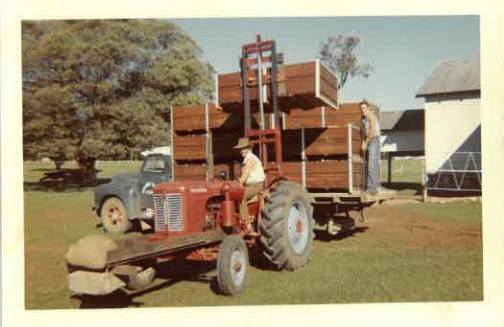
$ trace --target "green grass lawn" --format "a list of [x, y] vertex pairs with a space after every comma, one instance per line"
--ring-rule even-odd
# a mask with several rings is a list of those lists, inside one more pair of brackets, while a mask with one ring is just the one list
[[[483, 299], [482, 242], [464, 243], [463, 233], [475, 233], [481, 227], [481, 202], [407, 204], [388, 206], [395, 214], [388, 214], [380, 210], [372, 212], [367, 221], [358, 224], [360, 232], [332, 241], [315, 240], [311, 258], [307, 266], [292, 272], [278, 272], [255, 266], [250, 266], [246, 291], [238, 297], [227, 297], [215, 294], [215, 266], [202, 264], [188, 265], [176, 273], [168, 265], [160, 266], [158, 278], [153, 289], [130, 296], [118, 295], [100, 299], [88, 298], [84, 301], [73, 297], [68, 289], [65, 254], [69, 246], [83, 236], [101, 232], [91, 210], [93, 203], [93, 188], [72, 188], [62, 192], [29, 190], [25, 192], [25, 304], [27, 309], [55, 309], [87, 307], [150, 307], [183, 306], [287, 304], [442, 301], [479, 301]], [[137, 171], [140, 163], [99, 163], [100, 178], [109, 178], [116, 172]], [[25, 167], [25, 182], [36, 182], [45, 169], [50, 169], [52, 165], [27, 163]]]
[[467, 200], [466, 202], [439, 203], [419, 204], [403, 204], [402, 207], [410, 211], [448, 221], [461, 223], [474, 224], [481, 224], [482, 222], [481, 211], [482, 213], [481, 201], [475, 201], [470, 204]]

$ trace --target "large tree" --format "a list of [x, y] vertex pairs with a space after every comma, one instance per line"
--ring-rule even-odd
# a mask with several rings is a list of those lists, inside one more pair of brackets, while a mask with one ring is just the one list
[[166, 21], [140, 20], [82, 20], [78, 21], [29, 21], [22, 24], [24, 152], [26, 157], [49, 157], [59, 166], [63, 161], [75, 158], [84, 165], [92, 167], [97, 158], [127, 158], [130, 154], [155, 145], [166, 144], [168, 124], [165, 118], [168, 107], [176, 105], [199, 104], [209, 100], [213, 90], [212, 67], [201, 60], [201, 50], [192, 38], [174, 24]]
[[336, 73], [338, 77], [338, 89], [342, 88], [347, 81], [348, 77], [360, 76], [366, 78], [370, 76], [373, 70], [372, 65], [365, 63], [359, 63], [354, 50], [356, 49], [360, 42], [360, 37], [355, 35], [338, 34], [329, 36], [327, 40], [320, 43], [318, 56], [322, 62]]

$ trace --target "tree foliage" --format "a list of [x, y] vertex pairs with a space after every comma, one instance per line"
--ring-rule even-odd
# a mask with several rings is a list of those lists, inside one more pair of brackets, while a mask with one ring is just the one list
[[354, 51], [360, 42], [360, 36], [339, 34], [337, 35], [333, 35], [328, 37], [327, 41], [323, 42], [319, 45], [319, 52], [318, 56], [322, 62], [337, 74], [338, 78], [338, 89], [342, 88], [347, 81], [348, 77], [363, 76], [361, 77], [368, 78], [372, 73], [373, 69], [371, 65], [366, 63], [362, 64], [358, 63], [358, 61]]
[[23, 104], [23, 120], [24, 152], [26, 158], [49, 157], [57, 163], [74, 158], [88, 163], [100, 158], [128, 158], [131, 154], [152, 146], [166, 144], [168, 139], [166, 113], [169, 106], [194, 104], [200, 104], [210, 100], [213, 89], [212, 67], [201, 60], [201, 50], [194, 40], [173, 23], [153, 20], [82, 20], [78, 21], [24, 21], [22, 26]]

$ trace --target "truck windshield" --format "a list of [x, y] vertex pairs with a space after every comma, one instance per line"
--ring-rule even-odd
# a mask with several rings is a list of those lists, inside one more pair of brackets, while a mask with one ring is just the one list
[[146, 158], [143, 167], [143, 171], [146, 172], [163, 172], [165, 169], [165, 162], [163, 157], [159, 156], [153, 156]]

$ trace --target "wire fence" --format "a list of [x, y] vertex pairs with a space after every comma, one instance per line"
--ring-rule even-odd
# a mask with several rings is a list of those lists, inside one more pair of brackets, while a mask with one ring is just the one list
[[443, 163], [440, 168], [433, 172], [427, 172], [426, 177], [426, 187], [428, 190], [451, 191], [457, 191], [480, 192], [482, 188], [482, 179], [481, 152], [456, 152], [448, 154], [448, 158]]

